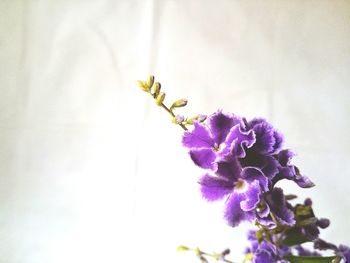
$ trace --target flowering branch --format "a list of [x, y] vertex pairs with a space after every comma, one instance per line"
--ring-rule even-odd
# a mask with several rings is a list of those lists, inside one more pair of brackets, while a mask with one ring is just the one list
[[206, 120], [206, 116], [202, 115], [196, 115], [190, 118], [186, 118], [182, 115], [175, 115], [174, 110], [177, 108], [185, 107], [188, 103], [187, 99], [180, 99], [176, 101], [168, 108], [164, 103], [166, 95], [165, 93], [161, 91], [161, 84], [158, 82], [154, 82], [154, 76], [149, 76], [147, 81], [138, 80], [138, 85], [143, 91], [150, 94], [155, 100], [156, 104], [164, 109], [171, 115], [173, 123], [179, 125], [182, 129], [186, 131], [188, 130], [187, 125], [192, 125], [195, 121], [202, 122]]
[[[258, 229], [251, 230], [248, 234], [248, 240], [250, 244], [246, 250], [244, 262], [263, 263], [309, 263], [320, 262], [329, 263], [350, 262], [350, 248], [343, 245], [337, 246], [319, 238], [320, 230], [328, 227], [330, 223], [328, 219], [316, 217], [312, 208], [312, 199], [307, 199], [302, 203], [293, 203], [297, 195], [286, 195], [282, 188], [276, 186], [279, 181], [286, 180], [292, 181], [302, 188], [309, 188], [314, 186], [313, 182], [307, 177], [301, 174], [299, 168], [291, 164], [294, 153], [289, 149], [283, 149], [284, 135], [266, 120], [261, 118], [247, 119], [234, 114], [218, 111], [212, 114], [207, 118], [200, 115], [190, 118], [186, 118], [181, 115], [175, 115], [174, 109], [186, 106], [188, 101], [184, 99], [175, 101], [170, 107], [164, 106], [165, 93], [160, 91], [161, 87], [160, 83], [154, 83], [154, 77], [150, 76], [148, 81], [138, 81], [142, 90], [152, 95], [157, 105], [162, 107], [172, 116], [173, 122], [183, 128], [184, 132], [182, 139], [183, 146], [188, 149], [189, 155], [193, 163], [207, 172], [199, 180], [201, 195], [208, 201], [225, 200], [224, 218], [229, 226], [236, 227], [245, 221], [254, 222]], [[228, 263], [234, 263], [224, 258], [229, 254], [229, 250], [219, 253], [210, 254], [197, 249], [193, 249], [202, 263], [208, 262], [207, 258], [211, 258]], [[323, 250], [334, 250], [334, 256], [324, 257], [319, 253]], [[302, 246], [307, 242], [313, 243], [314, 251], [309, 250]], [[177, 251], [192, 250], [182, 246]], [[188, 125], [194, 125], [189, 131]]]

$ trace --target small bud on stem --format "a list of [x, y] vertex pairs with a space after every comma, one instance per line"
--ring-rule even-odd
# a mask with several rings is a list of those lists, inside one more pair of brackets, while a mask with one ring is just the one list
[[159, 107], [160, 106], [163, 104], [165, 98], [165, 94], [164, 92], [160, 92], [156, 98], [156, 103]]
[[150, 75], [148, 79], [147, 86], [148, 84], [149, 89], [151, 89], [154, 83], [154, 76], [152, 75]]
[[143, 91], [148, 92], [150, 91], [150, 87], [148, 85], [145, 81], [138, 80], [138, 85]]
[[176, 101], [175, 101], [170, 108], [171, 111], [172, 109], [186, 106], [188, 102], [187, 99], [180, 99]]
[[153, 91], [154, 97], [157, 97], [159, 95], [161, 88], [161, 84], [158, 82], [156, 82], [153, 87]]

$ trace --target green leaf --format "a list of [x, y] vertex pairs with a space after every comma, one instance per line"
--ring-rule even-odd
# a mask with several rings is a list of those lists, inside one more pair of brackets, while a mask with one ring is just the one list
[[320, 257], [302, 256], [288, 256], [284, 258], [288, 260], [292, 263], [331, 263], [334, 258], [335, 260], [335, 256], [327, 257]]
[[310, 240], [300, 233], [295, 232], [291, 231], [287, 231], [289, 232], [286, 232], [286, 237], [282, 242], [282, 244], [290, 247], [291, 246], [297, 245], [300, 244], [307, 242], [308, 242], [312, 241]]

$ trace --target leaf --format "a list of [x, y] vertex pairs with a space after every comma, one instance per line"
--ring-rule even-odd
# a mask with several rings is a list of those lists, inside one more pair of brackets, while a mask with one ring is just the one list
[[286, 238], [282, 241], [282, 244], [290, 247], [291, 246], [297, 245], [300, 244], [307, 242], [308, 242], [312, 241], [310, 240], [300, 233], [292, 231], [288, 231], [286, 234]]
[[288, 260], [292, 263], [331, 263], [334, 258], [335, 260], [335, 256], [327, 257], [320, 257], [302, 256], [288, 256], [284, 258]]

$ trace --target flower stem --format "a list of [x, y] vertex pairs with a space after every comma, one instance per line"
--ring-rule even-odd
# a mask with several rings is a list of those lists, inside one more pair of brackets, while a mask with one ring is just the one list
[[[160, 106], [166, 110], [174, 119], [175, 115], [172, 111], [173, 110], [171, 110], [163, 103], [162, 102]], [[185, 125], [181, 124], [178, 125], [182, 128], [182, 129], [186, 131], [188, 130]]]

